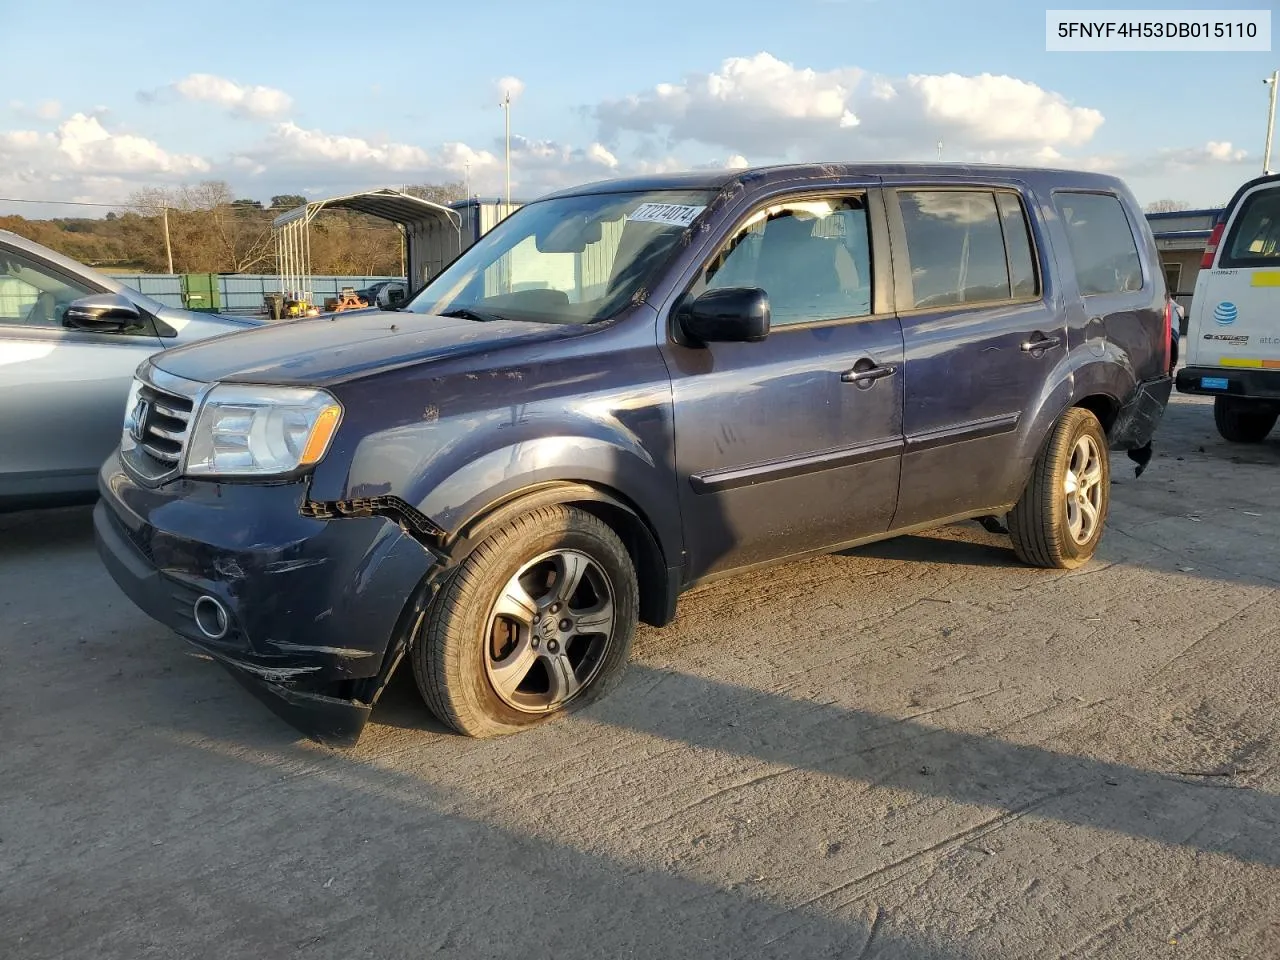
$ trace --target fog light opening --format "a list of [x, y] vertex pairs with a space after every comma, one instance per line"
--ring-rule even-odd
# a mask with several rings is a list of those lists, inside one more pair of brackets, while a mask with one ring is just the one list
[[229, 632], [230, 620], [227, 610], [220, 601], [213, 597], [205, 595], [198, 598], [194, 605], [193, 610], [195, 622], [201, 633], [212, 640], [222, 640]]

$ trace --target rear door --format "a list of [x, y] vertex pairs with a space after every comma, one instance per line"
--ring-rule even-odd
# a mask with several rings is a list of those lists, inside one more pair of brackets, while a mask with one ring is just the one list
[[744, 215], [699, 270], [686, 295], [695, 297], [711, 288], [760, 287], [770, 295], [772, 330], [764, 342], [685, 345], [673, 330], [662, 348], [672, 380], [680, 508], [685, 530], [689, 580], [841, 543], [887, 530], [896, 505], [902, 444], [902, 337], [885, 279], [889, 277], [888, 240], [883, 207], [877, 191], [853, 190], [772, 198]]
[[[1165, 284], [1149, 229], [1136, 210], [1130, 210], [1118, 194], [1106, 192], [1054, 191], [1053, 200], [1068, 244], [1079, 296], [1069, 309], [1083, 312], [1083, 339], [1098, 356], [1109, 355], [1137, 381], [1166, 373], [1162, 366], [1168, 347], [1163, 341]], [[1143, 270], [1143, 249], [1151, 269]]]
[[1260, 185], [1244, 195], [1227, 223], [1215, 268], [1202, 271], [1198, 280], [1187, 349], [1189, 365], [1280, 369], [1280, 182]]
[[904, 455], [899, 506], [892, 527], [900, 529], [1002, 504], [1012, 497], [1025, 472], [1017, 462], [1019, 422], [1067, 352], [1064, 319], [1045, 295], [1042, 244], [1033, 233], [1027, 213], [1031, 200], [1014, 187], [964, 187], [915, 183], [887, 193], [894, 240], [895, 272], [905, 351]]
[[119, 333], [91, 333], [64, 328], [61, 318], [71, 301], [101, 291], [24, 252], [0, 244], [0, 498], [94, 491], [97, 470], [119, 441], [126, 399], [136, 366], [163, 346], [150, 317], [137, 329]]

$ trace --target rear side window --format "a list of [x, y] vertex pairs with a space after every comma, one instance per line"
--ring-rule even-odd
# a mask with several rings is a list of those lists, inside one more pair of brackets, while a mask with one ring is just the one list
[[1143, 285], [1141, 261], [1134, 235], [1122, 204], [1116, 196], [1105, 194], [1057, 193], [1055, 202], [1067, 235], [1080, 292], [1084, 296], [1106, 295], [1140, 290]]
[[912, 306], [918, 309], [1033, 298], [1039, 290], [1028, 226], [1022, 204], [1016, 195], [990, 192], [949, 190], [945, 191], [900, 191], [898, 195], [911, 268]]
[[1280, 188], [1257, 191], [1246, 198], [1232, 226], [1219, 267], [1244, 268], [1280, 265]]

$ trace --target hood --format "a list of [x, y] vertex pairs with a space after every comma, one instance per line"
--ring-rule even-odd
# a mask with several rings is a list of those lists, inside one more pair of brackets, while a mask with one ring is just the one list
[[167, 372], [190, 380], [312, 385], [335, 383], [408, 364], [481, 353], [506, 345], [560, 339], [585, 329], [579, 326], [508, 321], [484, 322], [412, 313], [373, 311], [273, 323], [165, 351], [152, 359], [154, 364]]

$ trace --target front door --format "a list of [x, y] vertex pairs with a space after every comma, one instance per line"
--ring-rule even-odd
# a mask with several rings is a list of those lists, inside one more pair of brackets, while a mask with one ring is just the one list
[[886, 193], [900, 270], [897, 294], [905, 344], [904, 453], [901, 494], [893, 529], [903, 529], [999, 505], [1016, 497], [1026, 469], [1018, 460], [1018, 425], [1067, 354], [1065, 320], [1043, 288], [1044, 243], [1035, 243], [1022, 195], [1012, 188], [958, 189], [921, 184]]
[[760, 287], [770, 296], [772, 331], [763, 342], [684, 346], [671, 337], [663, 348], [673, 381], [676, 457], [690, 580], [886, 531], [896, 505], [902, 440], [902, 337], [887, 294], [875, 282], [872, 263], [888, 264], [887, 237], [879, 195], [860, 192], [770, 200], [739, 222], [698, 275], [688, 296], [716, 288]]

